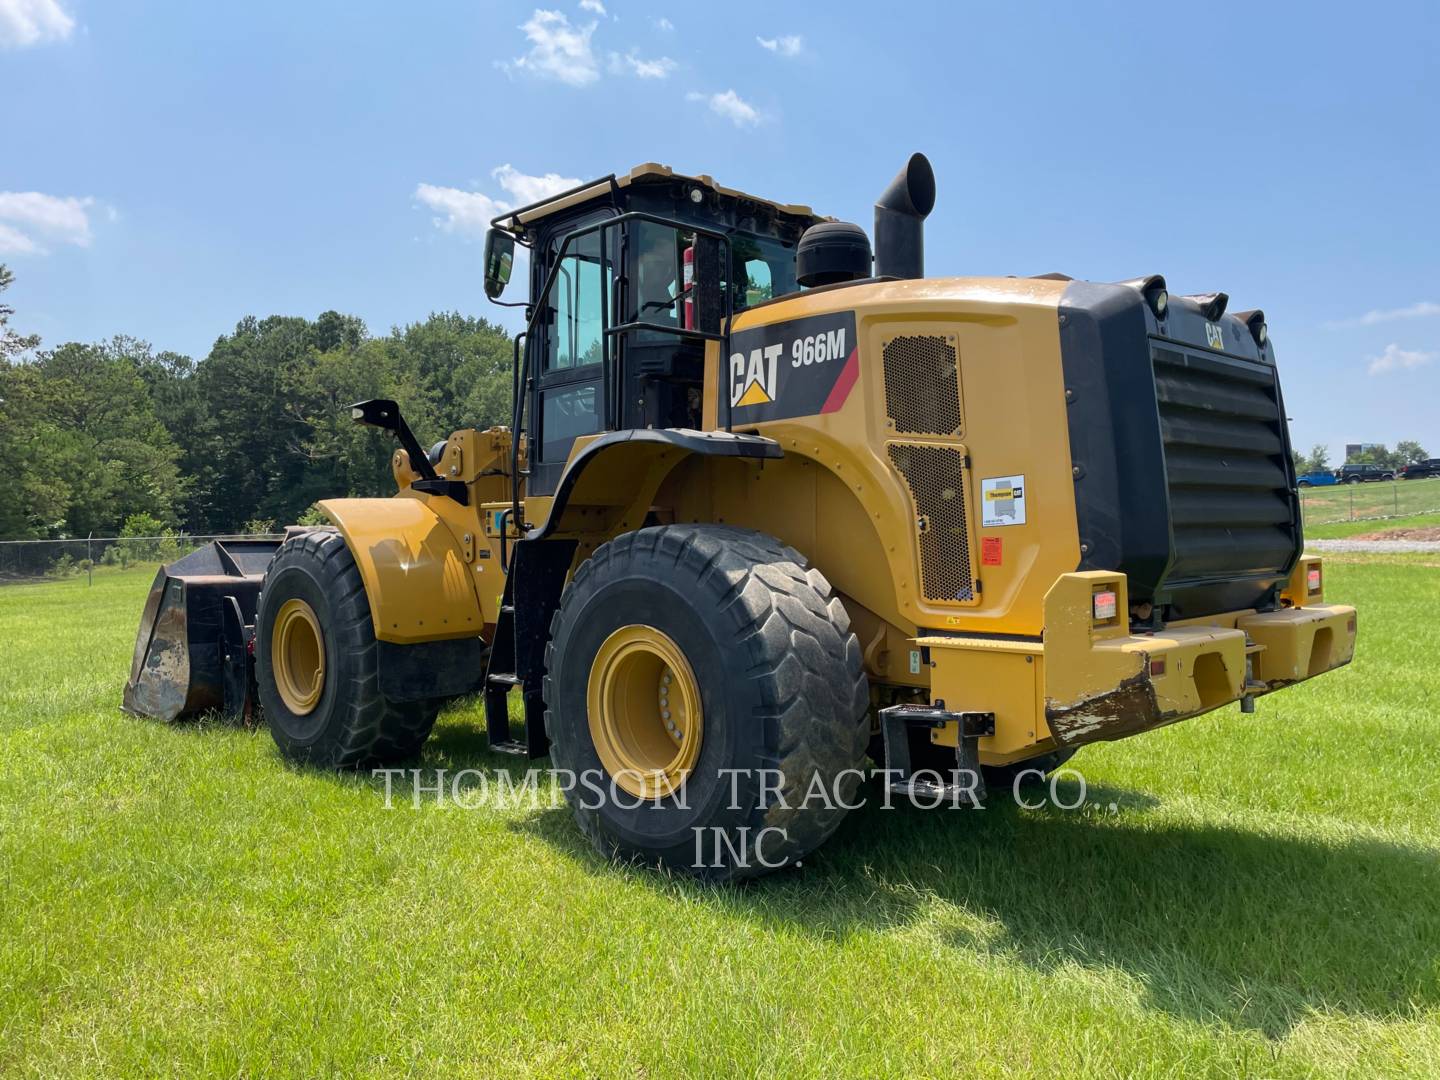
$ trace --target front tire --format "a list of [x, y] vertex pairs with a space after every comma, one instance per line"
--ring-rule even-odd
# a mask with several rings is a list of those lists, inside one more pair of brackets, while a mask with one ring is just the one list
[[553, 764], [577, 779], [566, 792], [580, 827], [601, 852], [713, 880], [749, 878], [797, 861], [827, 840], [855, 800], [868, 739], [868, 690], [858, 642], [826, 579], [797, 553], [769, 536], [738, 528], [697, 524], [645, 528], [605, 544], [575, 572], [552, 622], [545, 683], [546, 717]]
[[363, 581], [343, 537], [333, 530], [319, 529], [289, 538], [271, 560], [257, 604], [255, 656], [258, 694], [273, 738], [284, 756], [293, 762], [326, 769], [346, 769], [407, 758], [418, 752], [434, 724], [439, 706], [428, 701], [390, 702], [379, 693], [378, 651]]

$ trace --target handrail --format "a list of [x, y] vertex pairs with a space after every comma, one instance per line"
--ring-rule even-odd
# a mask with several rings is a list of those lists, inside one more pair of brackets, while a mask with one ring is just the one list
[[[519, 453], [524, 404], [521, 378], [522, 340], [528, 340], [528, 327], [513, 339], [514, 356], [512, 367], [512, 402], [511, 453], [512, 509], [515, 521], [520, 519], [519, 493]], [[528, 349], [524, 355], [528, 356]]]

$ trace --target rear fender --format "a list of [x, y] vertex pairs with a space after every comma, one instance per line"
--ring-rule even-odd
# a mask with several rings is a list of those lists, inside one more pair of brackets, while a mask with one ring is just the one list
[[377, 640], [403, 644], [479, 636], [485, 624], [473, 577], [461, 544], [439, 516], [420, 498], [400, 496], [391, 498], [338, 499], [322, 501], [320, 507], [343, 534], [364, 582]]
[[567, 533], [611, 535], [641, 527], [653, 497], [667, 475], [683, 460], [692, 456], [759, 460], [781, 458], [784, 452], [775, 440], [755, 435], [684, 429], [629, 429], [605, 433], [575, 451], [557, 486], [545, 522], [528, 534], [528, 539], [540, 540]]

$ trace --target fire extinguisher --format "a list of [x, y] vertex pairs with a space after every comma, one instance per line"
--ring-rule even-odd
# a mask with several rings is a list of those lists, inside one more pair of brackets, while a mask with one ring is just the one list
[[683, 252], [682, 289], [685, 295], [684, 306], [684, 329], [694, 329], [694, 307], [693, 296], [690, 292], [694, 278], [694, 244], [686, 247]]

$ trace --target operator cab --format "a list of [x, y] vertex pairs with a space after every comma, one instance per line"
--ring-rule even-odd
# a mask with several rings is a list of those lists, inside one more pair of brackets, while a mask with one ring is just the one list
[[796, 291], [796, 246], [804, 230], [825, 220], [806, 207], [778, 204], [720, 186], [707, 176], [681, 176], [663, 165], [645, 164], [622, 176], [611, 176], [495, 218], [485, 244], [486, 295], [498, 302], [508, 280], [517, 243], [529, 249], [529, 300], [526, 304], [527, 328], [517, 340], [514, 431], [529, 433], [528, 494], [553, 494], [577, 438], [606, 431], [640, 428], [700, 428], [707, 344], [722, 341], [731, 317], [755, 304]]

